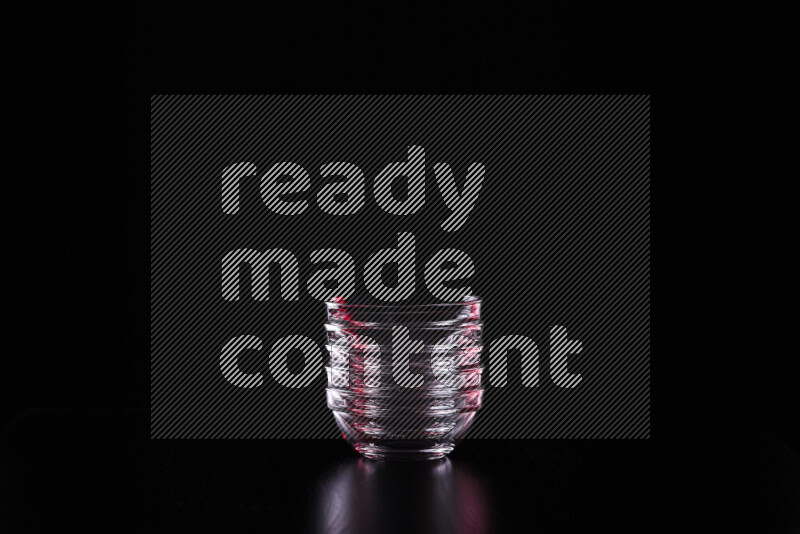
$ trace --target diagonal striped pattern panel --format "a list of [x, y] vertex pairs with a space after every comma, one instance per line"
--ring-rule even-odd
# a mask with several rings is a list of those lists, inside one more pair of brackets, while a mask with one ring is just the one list
[[[364, 265], [380, 249], [397, 248], [400, 234], [414, 235], [414, 298], [432, 300], [423, 275], [426, 262], [443, 249], [451, 257], [462, 251], [474, 262], [470, 290], [483, 298], [484, 400], [469, 436], [483, 438], [649, 438], [650, 280], [650, 97], [644, 96], [227, 96], [154, 96], [151, 100], [151, 436], [155, 438], [326, 438], [339, 436], [325, 399], [326, 378], [319, 359], [325, 356], [325, 309], [319, 299], [330, 295], [318, 273], [326, 260], [343, 261], [342, 250], [353, 260], [356, 292], [365, 293]], [[403, 199], [405, 192], [374, 188], [375, 180], [388, 165], [411, 162], [424, 172], [424, 188], [407, 192], [425, 203], [413, 213], [403, 213], [391, 199]], [[310, 189], [277, 195], [261, 188], [264, 174], [290, 171], [308, 182]], [[280, 261], [252, 270], [241, 266], [238, 288], [229, 263], [235, 251], [246, 257], [271, 250]], [[477, 198], [473, 211], [454, 217], [456, 191]], [[490, 382], [494, 360], [496, 375], [506, 377], [502, 388]], [[507, 363], [498, 356], [505, 346], [524, 348], [507, 350]], [[581, 351], [559, 357], [579, 343]], [[464, 186], [477, 183], [477, 193]]]

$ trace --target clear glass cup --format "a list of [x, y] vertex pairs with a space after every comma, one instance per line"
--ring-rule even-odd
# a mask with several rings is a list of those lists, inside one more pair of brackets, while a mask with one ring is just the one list
[[326, 328], [329, 357], [326, 373], [328, 377], [327, 402], [345, 439], [366, 458], [386, 460], [404, 459], [415, 460], [440, 458], [452, 451], [471, 425], [484, 396], [481, 381], [483, 367], [480, 361], [482, 346], [480, 313], [481, 301], [476, 297], [469, 297], [457, 303], [415, 304], [366, 304], [336, 299], [326, 302], [327, 316]]

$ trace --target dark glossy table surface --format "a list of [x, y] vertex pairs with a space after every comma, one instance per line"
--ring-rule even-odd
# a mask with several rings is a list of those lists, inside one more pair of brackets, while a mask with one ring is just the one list
[[465, 440], [448, 459], [422, 463], [383, 463], [360, 459], [343, 440], [281, 441], [155, 441], [147, 438], [147, 418], [141, 414], [90, 414], [68, 413], [28, 413], [4, 429], [2, 439], [2, 487], [4, 532], [39, 532], [52, 522], [78, 528], [99, 526], [109, 532], [376, 532], [642, 532], [670, 525], [680, 529], [701, 524], [727, 531], [790, 532], [797, 524], [798, 458], [779, 443], [753, 435], [732, 445], [712, 444], [695, 447], [695, 455], [672, 453], [650, 441], [509, 441]]

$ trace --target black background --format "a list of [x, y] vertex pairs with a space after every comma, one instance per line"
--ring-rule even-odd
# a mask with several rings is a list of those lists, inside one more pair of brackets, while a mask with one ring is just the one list
[[[798, 525], [798, 443], [792, 440], [792, 379], [784, 364], [792, 351], [778, 298], [783, 294], [785, 245], [767, 240], [787, 223], [777, 208], [764, 215], [756, 208], [775, 206], [760, 196], [780, 197], [775, 149], [764, 151], [755, 141], [773, 132], [763, 121], [777, 119], [782, 108], [775, 94], [748, 108], [748, 82], [768, 92], [786, 66], [770, 55], [780, 49], [774, 32], [762, 42], [752, 33], [763, 25], [731, 10], [708, 13], [647, 13], [597, 6], [586, 9], [546, 3], [529, 13], [493, 8], [356, 7], [299, 3], [284, 9], [257, 3], [207, 5], [167, 2], [155, 7], [33, 8], [9, 17], [13, 30], [8, 67], [15, 98], [7, 99], [8, 171], [6, 179], [7, 352], [5, 357], [2, 452], [2, 525], [5, 531], [43, 531], [49, 522], [79, 527], [93, 523], [112, 531], [237, 530], [279, 532], [302, 530], [319, 518], [315, 506], [333, 469], [348, 469], [355, 456], [341, 442], [152, 442], [148, 440], [149, 369], [148, 324], [148, 95], [159, 93], [652, 93], [657, 252], [656, 324], [654, 430], [652, 440], [621, 442], [523, 442], [465, 441], [453, 455], [451, 465], [482, 482], [491, 524], [503, 531], [651, 530], [665, 523], [687, 529], [699, 524], [732, 531], [790, 531]], [[433, 505], [452, 502], [452, 493], [408, 500], [430, 473], [411, 470], [388, 476], [389, 488], [412, 488], [382, 502], [400, 530]]]

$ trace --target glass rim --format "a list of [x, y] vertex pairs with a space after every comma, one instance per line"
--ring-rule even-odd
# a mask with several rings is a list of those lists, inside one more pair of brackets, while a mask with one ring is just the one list
[[482, 303], [482, 299], [475, 295], [466, 295], [463, 299], [453, 302], [446, 302], [424, 303], [419, 304], [400, 302], [394, 303], [366, 304], [355, 302], [348, 302], [340, 297], [335, 297], [324, 301], [327, 308], [367, 308], [375, 310], [384, 309], [391, 311], [436, 308], [450, 306], [463, 306], [476, 303]]
[[[482, 330], [483, 320], [473, 320], [460, 325], [450, 324], [446, 321], [432, 322], [417, 323], [408, 328], [417, 331], [428, 330], [441, 331], [452, 331], [455, 333], [470, 332], [478, 330]], [[344, 331], [349, 333], [354, 330], [363, 331], [390, 331], [397, 325], [388, 325], [385, 323], [377, 323], [377, 322], [352, 325], [327, 322], [324, 325], [326, 331]]]

